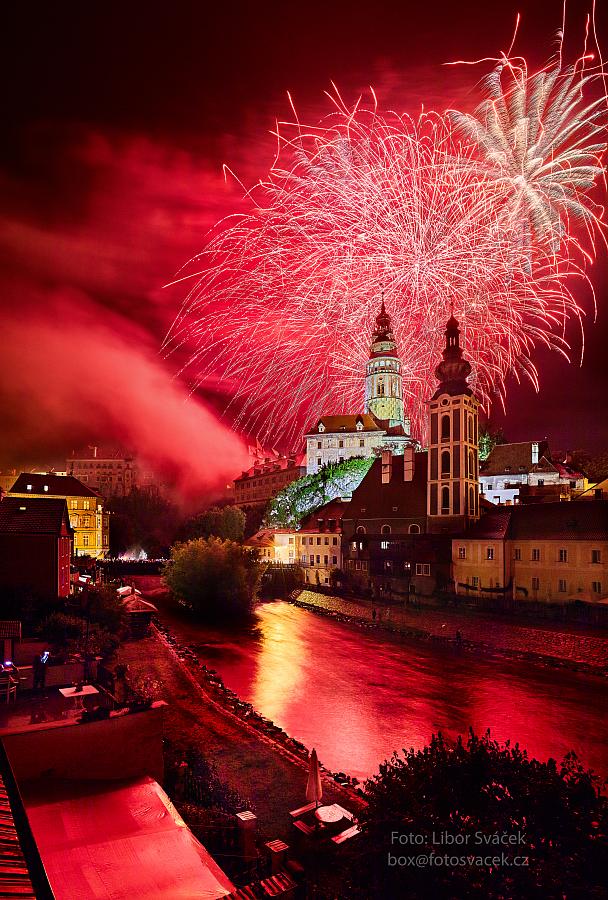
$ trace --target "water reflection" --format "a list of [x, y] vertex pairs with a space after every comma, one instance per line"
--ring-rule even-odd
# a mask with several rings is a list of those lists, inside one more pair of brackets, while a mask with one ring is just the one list
[[257, 611], [257, 629], [235, 636], [206, 632], [198, 626], [170, 623], [183, 639], [198, 644], [201, 656], [220, 672], [227, 686], [309, 747], [315, 746], [323, 763], [334, 770], [344, 770], [362, 779], [377, 771], [378, 764], [398, 748], [423, 746], [438, 729], [453, 737], [473, 726], [479, 733], [490, 727], [496, 739], [517, 741], [537, 758], [560, 757], [572, 747], [588, 766], [608, 775], [608, 734], [606, 692], [603, 680], [513, 661], [495, 661], [364, 631], [283, 603], [262, 604]]

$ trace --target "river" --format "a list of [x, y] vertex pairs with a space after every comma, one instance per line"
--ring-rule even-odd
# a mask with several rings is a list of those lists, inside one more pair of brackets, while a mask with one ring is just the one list
[[379, 764], [396, 749], [425, 746], [433, 732], [440, 731], [451, 737], [467, 733], [470, 724], [479, 734], [489, 728], [496, 739], [517, 742], [536, 758], [561, 757], [572, 748], [584, 764], [608, 776], [608, 710], [606, 682], [599, 677], [575, 674], [559, 669], [511, 660], [493, 660], [338, 622], [281, 601], [258, 605], [255, 626], [239, 634], [220, 632], [163, 614], [178, 639], [193, 646], [202, 660], [219, 672], [227, 686], [309, 748], [315, 747], [323, 764], [335, 771], [344, 771], [362, 780], [376, 772]]

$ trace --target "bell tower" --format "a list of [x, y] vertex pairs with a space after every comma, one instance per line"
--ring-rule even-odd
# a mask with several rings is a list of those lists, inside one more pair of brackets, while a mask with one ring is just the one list
[[376, 325], [370, 349], [370, 355], [366, 368], [365, 391], [365, 412], [369, 412], [378, 420], [388, 421], [389, 426], [401, 425], [408, 436], [410, 431], [409, 419], [405, 416], [403, 399], [402, 368], [391, 326], [391, 320], [385, 308], [384, 299], [382, 299], [381, 309], [376, 319]]
[[441, 360], [435, 371], [439, 386], [430, 401], [427, 506], [429, 532], [452, 532], [462, 530], [479, 518], [478, 401], [467, 382], [472, 366], [462, 355], [459, 339], [460, 333], [457, 321], [452, 315], [447, 323], [445, 335], [446, 341]]

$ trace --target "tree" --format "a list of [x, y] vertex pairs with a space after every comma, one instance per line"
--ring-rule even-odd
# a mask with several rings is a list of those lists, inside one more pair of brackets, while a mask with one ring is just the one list
[[271, 527], [296, 527], [304, 517], [333, 499], [350, 495], [359, 485], [373, 464], [374, 458], [354, 457], [338, 463], [330, 463], [322, 467], [319, 471], [295, 480], [280, 491], [270, 503], [266, 517], [266, 524]]
[[171, 551], [171, 559], [166, 565], [163, 573], [165, 582], [176, 597], [197, 616], [207, 620], [243, 620], [251, 614], [259, 586], [260, 574], [257, 551], [247, 549], [235, 542], [209, 537], [176, 544]]
[[190, 540], [214, 536], [228, 541], [242, 542], [244, 535], [246, 517], [244, 512], [239, 507], [233, 506], [226, 506], [222, 508], [213, 507], [194, 516], [185, 523], [180, 530], [180, 537], [184, 540]]
[[[467, 741], [450, 745], [438, 734], [425, 749], [395, 754], [366, 785], [367, 806], [361, 817], [363, 833], [353, 865], [352, 897], [470, 898], [507, 898], [604, 897], [605, 874], [608, 861], [608, 800], [596, 789], [595, 776], [584, 770], [572, 752], [566, 756], [560, 767], [553, 759], [545, 763], [530, 758], [517, 745], [499, 744], [487, 734], [480, 738], [471, 731]], [[500, 856], [500, 865], [474, 864], [407, 866], [389, 860], [420, 855], [451, 856]], [[461, 835], [461, 844], [438, 845], [432, 835]], [[492, 843], [492, 835], [516, 835], [516, 844]], [[527, 858], [529, 864], [514, 865], [514, 856]], [[406, 835], [405, 843], [393, 840], [393, 833]], [[503, 862], [502, 854], [511, 861], [511, 866]]]
[[179, 516], [175, 506], [156, 493], [140, 489], [134, 488], [127, 497], [111, 497], [107, 503], [107, 508], [110, 513], [110, 550], [113, 556], [126, 551], [143, 549], [148, 556], [157, 558], [166, 556], [171, 545], [175, 539]]
[[492, 429], [488, 424], [480, 426], [479, 434], [479, 458], [482, 462], [486, 460], [495, 446], [507, 443], [503, 430], [499, 428]]

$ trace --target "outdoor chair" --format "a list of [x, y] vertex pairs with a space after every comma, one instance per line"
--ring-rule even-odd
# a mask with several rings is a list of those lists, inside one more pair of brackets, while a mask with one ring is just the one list
[[0, 698], [9, 703], [11, 699], [16, 700], [17, 688], [17, 681], [13, 679], [10, 675], [6, 674], [0, 676]]

